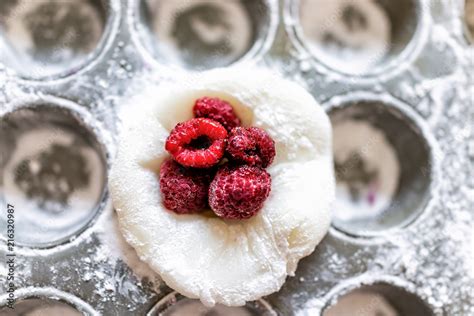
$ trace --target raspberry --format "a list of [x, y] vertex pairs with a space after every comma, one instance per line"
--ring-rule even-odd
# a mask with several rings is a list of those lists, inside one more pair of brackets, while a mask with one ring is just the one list
[[229, 133], [233, 128], [241, 125], [240, 119], [236, 115], [231, 105], [227, 102], [218, 98], [204, 97], [196, 100], [193, 110], [195, 117], [203, 117], [212, 119], [219, 122], [225, 127]]
[[167, 160], [162, 165], [160, 171], [160, 188], [163, 201], [166, 208], [179, 214], [187, 214], [197, 212], [207, 207], [208, 194], [208, 190], [212, 177], [212, 173], [202, 169], [189, 169], [182, 166], [172, 160]]
[[236, 127], [231, 132], [228, 139], [227, 152], [233, 160], [250, 165], [262, 166], [264, 169], [272, 163], [275, 155], [275, 144], [272, 138], [262, 129], [255, 127], [246, 128], [240, 127]]
[[221, 124], [213, 120], [205, 118], [196, 118], [185, 122], [177, 124], [170, 134], [166, 141], [165, 148], [174, 158], [177, 162], [186, 167], [203, 168], [208, 168], [218, 163], [223, 156], [225, 149], [227, 132]]
[[263, 169], [258, 167], [245, 165], [237, 166], [232, 166], [226, 165], [219, 170], [211, 184], [209, 190], [209, 204], [214, 212], [220, 217], [227, 219], [247, 219], [255, 215], [262, 207], [271, 190], [271, 176]]

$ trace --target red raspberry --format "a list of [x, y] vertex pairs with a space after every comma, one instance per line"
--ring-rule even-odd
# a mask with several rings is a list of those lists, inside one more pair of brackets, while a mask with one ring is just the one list
[[160, 188], [163, 201], [166, 208], [179, 214], [185, 214], [194, 213], [207, 208], [208, 190], [212, 177], [212, 173], [201, 169], [190, 169], [183, 167], [171, 159], [163, 163], [160, 170]]
[[219, 170], [211, 184], [209, 190], [209, 204], [214, 212], [220, 217], [227, 219], [247, 219], [255, 215], [262, 207], [271, 190], [271, 177], [265, 170], [258, 167], [244, 165], [231, 167], [233, 166], [226, 165]]
[[272, 138], [262, 129], [255, 127], [246, 128], [240, 127], [236, 127], [231, 132], [228, 139], [227, 151], [231, 158], [236, 161], [242, 163], [259, 166], [265, 168], [272, 163], [275, 155], [275, 144]]
[[219, 122], [225, 127], [229, 133], [233, 128], [241, 125], [240, 119], [236, 115], [231, 105], [227, 102], [218, 98], [204, 97], [196, 100], [193, 110], [195, 117], [203, 117], [212, 119]]
[[177, 124], [170, 134], [165, 144], [165, 148], [174, 158], [177, 162], [186, 167], [207, 168], [217, 164], [223, 156], [225, 149], [227, 132], [221, 124], [213, 120], [204, 118], [196, 118], [185, 122]]

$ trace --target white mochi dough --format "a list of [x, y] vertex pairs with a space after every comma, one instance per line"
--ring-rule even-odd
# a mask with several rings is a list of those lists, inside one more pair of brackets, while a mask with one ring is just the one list
[[[263, 70], [228, 68], [191, 75], [181, 82], [153, 87], [129, 100], [123, 115], [124, 130], [119, 139], [119, 149], [110, 174], [110, 190], [122, 231], [126, 239], [136, 250], [140, 258], [159, 274], [168, 286], [190, 298], [199, 298], [207, 307], [218, 303], [230, 306], [238, 306], [279, 290], [288, 275], [293, 275], [300, 259], [312, 253], [329, 228], [335, 192], [333, 169], [331, 124], [325, 112], [309, 93], [299, 86]], [[208, 215], [178, 215], [166, 209], [161, 202], [158, 174], [161, 163], [170, 156], [164, 149], [170, 130], [178, 123], [192, 118], [192, 108], [195, 100], [203, 96], [217, 96], [231, 103], [245, 126], [255, 126], [265, 129], [276, 143], [276, 159], [268, 169], [272, 177], [271, 193], [258, 214], [251, 219], [238, 221], [228, 221]]]

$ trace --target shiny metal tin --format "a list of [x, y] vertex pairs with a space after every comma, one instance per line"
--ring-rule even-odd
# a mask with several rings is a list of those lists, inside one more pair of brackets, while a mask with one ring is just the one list
[[[401, 180], [405, 185], [398, 190], [392, 205], [400, 217], [393, 218], [383, 212], [380, 218], [361, 222], [335, 220], [327, 236], [312, 255], [302, 260], [294, 277], [289, 277], [280, 291], [254, 304], [280, 315], [320, 315], [344, 295], [354, 290], [381, 294], [403, 315], [474, 315], [474, 259], [472, 227], [474, 223], [474, 175], [472, 165], [474, 160], [473, 49], [470, 43], [463, 0], [430, 0], [379, 1], [393, 16], [393, 29], [403, 38], [402, 49], [389, 52], [389, 56], [367, 72], [355, 75], [330, 66], [309, 48], [299, 17], [303, 0], [242, 0], [254, 39], [239, 56], [231, 60], [217, 59], [219, 66], [248, 63], [271, 69], [305, 86], [325, 108], [336, 126], [339, 120], [353, 119], [374, 124], [393, 142], [402, 170]], [[121, 123], [118, 115], [124, 100], [138, 91], [137, 86], [179, 79], [186, 70], [203, 70], [192, 63], [203, 56], [190, 56], [191, 63], [175, 63], [173, 54], [158, 47], [149, 15], [159, 0], [104, 0], [97, 3], [105, 14], [100, 39], [92, 50], [78, 63], [53, 73], [15, 71], [15, 64], [5, 59], [0, 63], [0, 128], [14, 128], [6, 123], [9, 117], [23, 110], [39, 111], [38, 121], [49, 117], [58, 111], [68, 118], [57, 123], [71, 131], [86, 131], [88, 143], [101, 157], [100, 167], [106, 175], [113, 158]], [[87, 315], [155, 315], [180, 298], [140, 261], [121, 237], [104, 180], [89, 217], [76, 223], [69, 234], [43, 242], [16, 243], [14, 250], [16, 298], [20, 305], [32, 298], [60, 301]], [[5, 167], [17, 144], [3, 129], [0, 139], [2, 180], [0, 188], [2, 204], [1, 216], [6, 219]], [[0, 263], [0, 305], [7, 305], [9, 265], [3, 259]], [[7, 237], [1, 227], [0, 258], [8, 258]], [[5, 45], [5, 26], [0, 18], [0, 42]], [[2, 5], [0, 15], [8, 15], [11, 8]], [[212, 68], [212, 61], [207, 60], [200, 65]], [[15, 7], [21, 1], [6, 1]]]

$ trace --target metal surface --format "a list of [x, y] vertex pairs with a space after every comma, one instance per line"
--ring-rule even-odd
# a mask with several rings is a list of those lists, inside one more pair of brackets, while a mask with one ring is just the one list
[[[400, 168], [400, 184], [390, 200], [390, 208], [372, 218], [357, 220], [336, 218], [329, 233], [313, 254], [301, 261], [295, 277], [289, 277], [280, 291], [263, 299], [279, 315], [319, 315], [340, 297], [353, 290], [377, 293], [383, 296], [403, 315], [474, 315], [474, 170], [474, 108], [473, 99], [474, 47], [470, 45], [464, 0], [431, 0], [378, 1], [392, 23], [392, 44], [384, 56], [366, 71], [356, 74], [343, 67], [335, 67], [311, 49], [299, 19], [303, 0], [241, 0], [251, 40], [244, 48], [228, 56], [231, 40], [215, 47], [200, 47], [184, 34], [183, 42], [190, 44], [180, 52], [161, 47], [153, 19], [159, 0], [76, 1], [99, 11], [89, 16], [90, 10], [72, 10], [70, 14], [100, 18], [99, 38], [93, 48], [77, 58], [62, 54], [61, 67], [52, 69], [53, 60], [41, 58], [72, 44], [70, 40], [52, 44], [46, 54], [31, 54], [31, 48], [21, 52], [8, 31], [7, 15], [15, 19], [15, 8], [30, 0], [3, 0], [0, 6], [0, 190], [0, 259], [0, 296], [0, 307], [7, 304], [8, 276], [7, 254], [15, 253], [15, 281], [17, 302], [34, 303], [27, 298], [46, 298], [67, 303], [84, 314], [113, 315], [143, 315], [161, 312], [163, 301], [174, 296], [169, 288], [139, 260], [120, 235], [107, 191], [106, 180], [96, 182], [87, 198], [94, 202], [82, 208], [86, 215], [72, 218], [68, 210], [75, 207], [73, 191], [77, 174], [63, 174], [54, 167], [43, 166], [46, 175], [54, 175], [58, 186], [45, 192], [28, 185], [33, 198], [49, 198], [59, 204], [66, 227], [55, 221], [55, 203], [45, 219], [33, 220], [32, 232], [25, 228], [32, 220], [19, 203], [14, 203], [16, 222], [16, 243], [13, 253], [7, 249], [7, 204], [12, 203], [7, 185], [17, 178], [6, 175], [21, 137], [46, 125], [51, 131], [42, 152], [50, 153], [50, 146], [65, 134], [73, 134], [69, 146], [92, 150], [97, 157], [94, 169], [84, 176], [88, 185], [110, 169], [121, 124], [117, 114], [124, 100], [138, 91], [140, 86], [178, 79], [185, 68], [194, 70], [237, 63], [248, 63], [270, 68], [306, 87], [328, 112], [335, 127], [346, 121], [366, 122], [381, 132], [392, 146]], [[69, 172], [77, 159], [94, 159], [80, 150], [58, 160], [66, 160]], [[30, 65], [24, 60], [25, 53], [40, 58]], [[62, 40], [61, 34], [54, 34], [48, 40]], [[66, 28], [67, 21], [62, 21], [57, 28]]]

